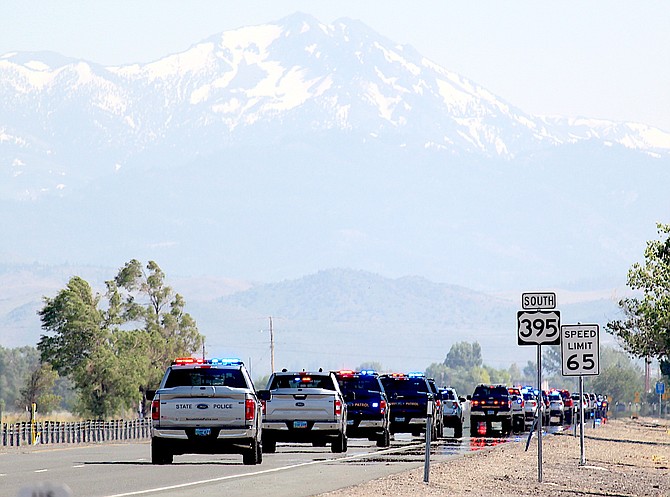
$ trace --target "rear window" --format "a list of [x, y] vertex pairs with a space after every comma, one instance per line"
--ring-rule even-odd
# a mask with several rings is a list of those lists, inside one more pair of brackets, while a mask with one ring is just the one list
[[183, 386], [224, 386], [238, 388], [247, 388], [246, 382], [241, 370], [235, 369], [195, 368], [174, 368], [170, 372], [166, 381], [165, 388], [169, 388]]
[[403, 377], [397, 378], [387, 377], [382, 379], [382, 384], [387, 392], [400, 393], [428, 393], [428, 386], [425, 379], [419, 378], [411, 378]]
[[483, 386], [479, 385], [481, 386], [477, 386], [473, 394], [473, 398], [487, 398], [492, 396], [499, 397], [509, 397], [509, 394], [507, 388], [503, 386]]
[[524, 393], [523, 396], [524, 400], [536, 400], [536, 396], [534, 394], [528, 393]]
[[443, 399], [448, 400], [456, 400], [456, 397], [453, 391], [451, 390], [444, 390], [443, 389], [442, 394]]
[[562, 396], [558, 393], [551, 393], [550, 392], [549, 397], [550, 402], [551, 400], [555, 401], [562, 400]]
[[360, 376], [358, 377], [347, 377], [338, 379], [341, 389], [345, 393], [357, 391], [372, 391], [379, 392], [382, 388], [377, 378], [370, 376]]
[[276, 375], [273, 379], [269, 388], [270, 390], [279, 389], [285, 389], [289, 388], [293, 389], [304, 388], [318, 388], [330, 390], [335, 390], [335, 389], [332, 379], [329, 375], [299, 375]]

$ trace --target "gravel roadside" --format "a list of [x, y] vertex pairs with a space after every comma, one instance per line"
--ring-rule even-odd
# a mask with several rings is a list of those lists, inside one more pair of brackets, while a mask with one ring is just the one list
[[441, 495], [458, 496], [568, 496], [670, 496], [670, 421], [650, 418], [611, 420], [597, 428], [589, 428], [585, 433], [585, 466], [579, 466], [580, 448], [579, 437], [567, 432], [543, 437], [543, 481], [538, 483], [537, 444], [535, 438], [525, 452], [525, 442], [507, 443], [470, 453], [447, 462], [431, 465], [430, 483], [423, 483], [423, 467], [320, 495], [324, 497], [435, 496]]

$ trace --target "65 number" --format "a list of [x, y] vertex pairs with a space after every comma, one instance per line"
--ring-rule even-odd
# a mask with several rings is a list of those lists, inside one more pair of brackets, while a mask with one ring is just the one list
[[[574, 354], [568, 357], [566, 363], [566, 367], [571, 371], [575, 371], [579, 369], [589, 370], [593, 370], [595, 367], [594, 354], [590, 353], [585, 353], [581, 354]], [[576, 358], [581, 355], [582, 359], [581, 364]]]

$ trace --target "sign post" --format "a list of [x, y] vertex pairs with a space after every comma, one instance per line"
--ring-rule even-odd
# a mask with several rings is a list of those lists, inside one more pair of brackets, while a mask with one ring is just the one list
[[[665, 392], [665, 385], [662, 381], [658, 381], [655, 386], [656, 393], [659, 395], [659, 419], [662, 415], [662, 401], [663, 395]], [[667, 410], [666, 408], [666, 412], [667, 414]]]
[[429, 483], [430, 467], [430, 449], [431, 441], [433, 406], [433, 400], [429, 398], [427, 403], [426, 430], [425, 443], [426, 445], [425, 450], [424, 473], [424, 482]]
[[[517, 312], [517, 340], [519, 346], [532, 345], [537, 345], [538, 388], [539, 393], [537, 417], [538, 443], [538, 482], [542, 482], [542, 405], [543, 401], [542, 394], [542, 362], [541, 345], [558, 345], [560, 341], [560, 312], [555, 310], [556, 302], [556, 295], [552, 292], [535, 292], [533, 293], [522, 293], [522, 310]], [[529, 439], [532, 435], [532, 430]]]
[[584, 446], [584, 430], [583, 375], [599, 375], [599, 325], [595, 324], [561, 325], [561, 359], [563, 376], [579, 376], [580, 428], [580, 457], [579, 466], [586, 465]]

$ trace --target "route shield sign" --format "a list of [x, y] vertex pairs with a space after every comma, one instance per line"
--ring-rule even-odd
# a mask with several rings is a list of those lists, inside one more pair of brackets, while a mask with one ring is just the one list
[[599, 375], [599, 325], [595, 324], [577, 325], [567, 325], [561, 326], [560, 340], [561, 348], [562, 376]]
[[517, 312], [518, 345], [558, 345], [560, 342], [560, 311], [554, 310], [537, 310], [533, 311], [527, 310]]

